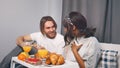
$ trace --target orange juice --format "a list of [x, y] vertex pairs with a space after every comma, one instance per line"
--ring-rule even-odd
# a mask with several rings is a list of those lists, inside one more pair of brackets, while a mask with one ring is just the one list
[[47, 56], [48, 52], [46, 49], [42, 49], [38, 50], [38, 53], [41, 58], [45, 58]]
[[24, 46], [23, 47], [24, 52], [28, 52], [26, 53], [30, 52], [30, 51], [32, 47], [30, 46], [26, 46], [28, 45]]

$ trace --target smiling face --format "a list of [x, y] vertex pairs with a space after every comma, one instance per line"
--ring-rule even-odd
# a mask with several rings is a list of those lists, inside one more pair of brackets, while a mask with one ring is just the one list
[[53, 39], [51, 38], [55, 38], [56, 34], [56, 28], [53, 22], [54, 21], [46, 21], [44, 25], [44, 33], [47, 37]]

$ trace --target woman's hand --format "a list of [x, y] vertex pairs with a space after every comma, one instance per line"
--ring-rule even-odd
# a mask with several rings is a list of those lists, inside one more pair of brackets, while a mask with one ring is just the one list
[[77, 62], [78, 62], [80, 68], [85, 68], [84, 60], [83, 60], [81, 56], [78, 52], [79, 50], [82, 46], [82, 44], [80, 45], [76, 45], [75, 42], [73, 42], [71, 47], [72, 49], [72, 53], [73, 51], [74, 57], [75, 57]]
[[81, 45], [76, 45], [75, 42], [73, 42], [71, 47], [72, 49], [72, 51], [80, 51], [78, 50], [82, 47], [82, 43]]

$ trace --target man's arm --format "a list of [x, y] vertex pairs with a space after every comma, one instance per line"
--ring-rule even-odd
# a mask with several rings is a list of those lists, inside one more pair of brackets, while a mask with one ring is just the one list
[[21, 36], [16, 39], [16, 44], [20, 46], [21, 46], [21, 45], [24, 41], [31, 40], [32, 40], [30, 35], [24, 35], [26, 36]]

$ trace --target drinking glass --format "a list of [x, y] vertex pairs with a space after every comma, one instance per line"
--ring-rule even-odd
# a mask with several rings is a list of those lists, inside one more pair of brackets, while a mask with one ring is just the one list
[[48, 51], [45, 49], [39, 49], [38, 52], [39, 56], [40, 56], [42, 61], [42, 65], [45, 65], [46, 58], [48, 54]]
[[24, 52], [29, 53], [31, 51], [32, 47], [30, 43], [28, 42], [24, 42], [24, 44], [22, 46]]

